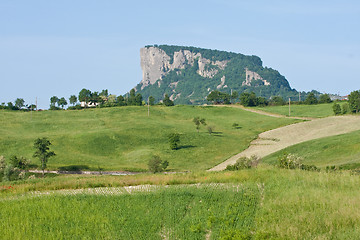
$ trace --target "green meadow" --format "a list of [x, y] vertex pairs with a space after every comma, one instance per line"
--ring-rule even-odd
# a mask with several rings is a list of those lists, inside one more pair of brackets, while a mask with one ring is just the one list
[[[13, 155], [22, 156], [32, 160], [32, 164], [40, 164], [32, 156], [34, 152], [33, 143], [36, 138], [47, 137], [52, 143], [51, 150], [55, 151], [56, 156], [51, 158], [48, 163], [48, 169], [55, 169], [68, 166], [77, 166], [82, 169], [98, 170], [100, 168], [104, 170], [116, 170], [147, 171], [147, 161], [154, 155], [158, 155], [164, 160], [170, 161], [169, 170], [183, 171], [190, 170], [206, 170], [247, 148], [249, 144], [261, 132], [296, 122], [291, 119], [278, 119], [257, 114], [234, 108], [191, 106], [178, 106], [172, 107], [152, 106], [148, 117], [147, 107], [125, 107], [89, 109], [78, 111], [51, 111], [29, 112], [0, 111], [0, 154], [8, 158]], [[168, 135], [175, 132], [181, 134], [181, 142], [178, 150], [169, 150]], [[198, 134], [192, 119], [198, 116], [206, 119], [207, 125], [214, 128], [212, 135], [207, 132], [206, 126], [201, 126]], [[232, 127], [233, 123], [240, 124], [236, 129]]]
[[[141, 174], [134, 176], [61, 176], [54, 178], [35, 179], [10, 183], [13, 187], [0, 193], [0, 227], [2, 231], [2, 239], [154, 239], [356, 239], [360, 234], [360, 213], [358, 205], [360, 177], [347, 172], [331, 173], [281, 169], [267, 165], [258, 168], [233, 172], [204, 172], [181, 174]], [[143, 191], [129, 193], [121, 189], [122, 186], [146, 184]], [[86, 193], [86, 187], [97, 187], [97, 194]], [[80, 192], [68, 193], [61, 189], [79, 189]], [[153, 191], [149, 185], [158, 185]], [[53, 189], [60, 189], [59, 192], [52, 192]]]
[[[290, 106], [290, 116], [303, 117], [309, 117], [318, 118], [332, 116], [334, 115], [332, 107], [333, 106], [332, 102], [327, 104], [305, 105], [295, 105], [295, 104]], [[283, 106], [273, 106], [259, 107], [255, 107], [255, 110], [256, 109], [272, 113], [280, 114], [282, 115], [289, 116], [289, 108], [288, 104]]]
[[291, 146], [268, 156], [263, 159], [263, 163], [264, 162], [272, 164], [276, 164], [278, 157], [285, 153], [290, 153], [295, 154], [303, 158], [305, 164], [315, 165], [323, 168], [330, 165], [341, 166], [351, 169], [352, 168], [360, 168], [360, 131], [356, 131], [351, 133], [339, 135], [336, 136], [317, 139]]

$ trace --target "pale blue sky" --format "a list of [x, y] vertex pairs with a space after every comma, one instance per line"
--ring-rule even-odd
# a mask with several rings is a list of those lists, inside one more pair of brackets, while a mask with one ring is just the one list
[[313, 89], [323, 92], [347, 94], [351, 91], [360, 89], [360, 1], [351, 0], [325, 1], [281, 1], [249, 0], [165, 1], [65, 0], [58, 1], [40, 0], [0, 0], [0, 102], [14, 101], [18, 97], [24, 98], [27, 103], [34, 103], [37, 96], [40, 108], [48, 108], [50, 96], [68, 97], [72, 94], [76, 95], [83, 87], [97, 92], [106, 89], [117, 95], [124, 94], [141, 81], [139, 49], [145, 45], [156, 44], [181, 45], [223, 50], [261, 57], [265, 66], [274, 68], [287, 78], [292, 88], [308, 91]]

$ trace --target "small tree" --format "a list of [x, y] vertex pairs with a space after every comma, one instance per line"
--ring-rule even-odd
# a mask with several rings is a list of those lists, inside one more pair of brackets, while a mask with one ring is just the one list
[[350, 113], [350, 108], [348, 103], [344, 103], [344, 105], [343, 103], [341, 107], [342, 111], [342, 114], [345, 114]]
[[232, 126], [234, 129], [238, 129], [239, 128], [239, 124], [237, 123], [233, 123]]
[[351, 111], [356, 113], [359, 112], [360, 108], [360, 89], [359, 91], [355, 91], [351, 92], [349, 96], [348, 97], [349, 106], [351, 110]]
[[162, 161], [160, 157], [161, 156], [155, 155], [149, 160], [148, 165], [149, 171], [154, 173], [163, 171], [168, 167], [169, 163], [168, 161]]
[[56, 105], [59, 101], [59, 98], [56, 96], [54, 96], [50, 98], [50, 106], [55, 107], [55, 103]]
[[43, 177], [44, 175], [44, 171], [47, 165], [48, 159], [51, 157], [56, 155], [53, 151], [49, 151], [49, 146], [51, 145], [50, 141], [46, 138], [37, 138], [34, 143], [34, 147], [36, 150], [33, 156], [39, 158], [39, 159], [41, 163], [41, 168], [43, 172]]
[[148, 101], [149, 101], [149, 105], [154, 105], [155, 102], [155, 98], [153, 96], [149, 96]]
[[200, 126], [201, 125], [207, 126], [206, 125], [206, 123], [204, 118], [195, 117], [193, 120], [194, 124], [195, 123], [197, 131], [199, 132]]
[[318, 102], [318, 101], [314, 93], [312, 92], [310, 92], [307, 96], [305, 100], [305, 104], [311, 105], [319, 103]]
[[174, 106], [174, 102], [169, 98], [168, 94], [165, 94], [163, 101], [163, 104], [166, 106]]
[[65, 98], [63, 96], [61, 99], [60, 98], [58, 102], [59, 106], [61, 106], [64, 110], [64, 106], [66, 106], [68, 104]]
[[77, 101], [77, 97], [75, 95], [71, 95], [69, 99], [70, 105], [71, 103], [74, 107]]
[[23, 108], [25, 103], [24, 99], [20, 98], [17, 98], [15, 101], [15, 106], [19, 109]]
[[169, 134], [168, 139], [169, 139], [170, 149], [175, 150], [179, 149], [178, 148], [178, 144], [180, 143], [180, 134], [176, 133], [171, 133], [173, 134]]
[[332, 109], [333, 107], [333, 111], [335, 115], [340, 115], [342, 113], [340, 105], [338, 103], [334, 103]]

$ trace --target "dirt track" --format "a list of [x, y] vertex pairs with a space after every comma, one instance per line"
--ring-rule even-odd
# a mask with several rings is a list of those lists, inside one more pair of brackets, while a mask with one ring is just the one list
[[249, 157], [252, 155], [263, 157], [295, 144], [315, 139], [337, 135], [347, 133], [358, 130], [360, 130], [360, 116], [339, 116], [335, 117], [330, 117], [312, 120], [312, 121], [303, 122], [282, 127], [261, 133], [257, 139], [253, 141], [248, 149], [232, 157], [220, 164], [208, 170], [211, 171], [220, 171], [225, 169], [227, 165], [234, 164], [238, 158], [245, 156]]

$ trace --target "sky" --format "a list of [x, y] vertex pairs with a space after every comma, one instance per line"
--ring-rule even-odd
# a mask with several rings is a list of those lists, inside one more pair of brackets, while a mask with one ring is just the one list
[[289, 82], [291, 87], [301, 91], [315, 90], [326, 93], [345, 95], [360, 88], [360, 0], [305, 0], [299, 1], [271, 0], [207, 0], [157, 1], [135, 0], [129, 1], [101, 0], [31, 0], [0, 0], [0, 103], [14, 102], [16, 98], [23, 98], [27, 104], [35, 103], [37, 98], [39, 108], [48, 109], [51, 96], [64, 97], [68, 99], [71, 95], [77, 95], [82, 88], [98, 91], [108, 89], [111, 94], [121, 95], [127, 92], [141, 81], [142, 75], [140, 64], [140, 48], [147, 45], [160, 44], [190, 46], [228, 51], [250, 55], [258, 55], [263, 61], [263, 65], [278, 70]]

